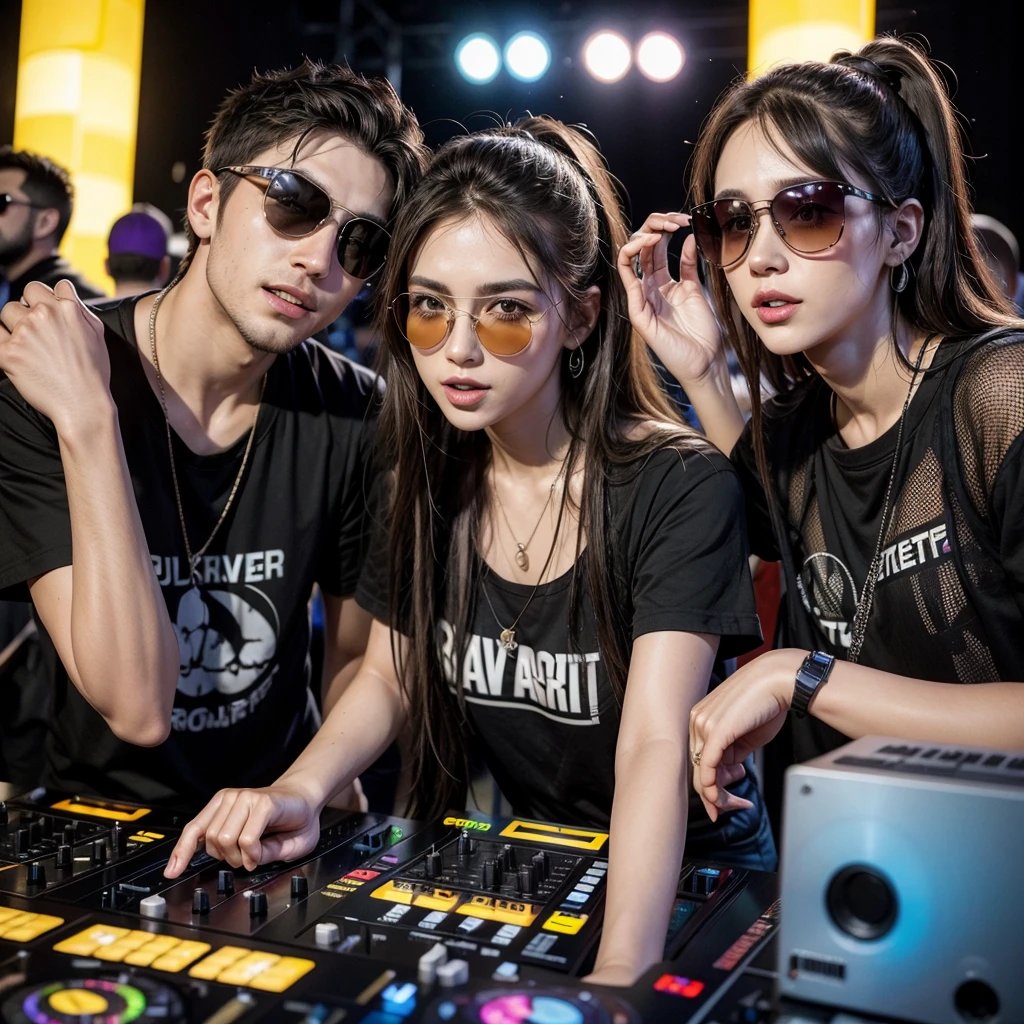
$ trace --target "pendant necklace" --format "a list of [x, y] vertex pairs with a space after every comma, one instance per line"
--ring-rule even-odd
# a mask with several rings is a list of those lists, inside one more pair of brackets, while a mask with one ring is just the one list
[[528, 573], [530, 563], [527, 550], [547, 512], [553, 498], [553, 494], [565, 468], [565, 461], [562, 465], [551, 486], [550, 490], [539, 517], [525, 543], [517, 540], [509, 519], [500, 498], [497, 487], [493, 481], [493, 464], [492, 467], [492, 491], [510, 535], [517, 547], [514, 559], [520, 570]]
[[[500, 630], [499, 641], [505, 651], [513, 651], [519, 646], [516, 637], [516, 627], [535, 597], [542, 582], [553, 557], [565, 506], [564, 501], [560, 507], [551, 544], [539, 577], [520, 612], [509, 626], [503, 626], [498, 617], [486, 586], [486, 576], [490, 569], [485, 562], [484, 574], [481, 580], [481, 588], [494, 619]], [[553, 484], [545, 508], [545, 512], [550, 502], [555, 487], [565, 468], [565, 461]], [[526, 561], [526, 567], [519, 563], [525, 571], [528, 566], [528, 558], [525, 552], [525, 545], [520, 545], [520, 551], [516, 557], [518, 562], [521, 553]], [[533, 533], [526, 543], [532, 540]]]
[[156, 338], [156, 320], [159, 307], [170, 290], [170, 285], [156, 296], [149, 316], [149, 336], [152, 359], [157, 380], [159, 398], [164, 418], [173, 486], [187, 561], [190, 589], [182, 599], [193, 593], [199, 599], [199, 581], [197, 568], [200, 558], [204, 555], [227, 516], [241, 484], [253, 445], [267, 380], [266, 373], [262, 379], [259, 398], [244, 452], [242, 462], [222, 511], [205, 543], [193, 555], [188, 537], [176, 468], [172, 440], [172, 431], [167, 408], [165, 389], [157, 355]]

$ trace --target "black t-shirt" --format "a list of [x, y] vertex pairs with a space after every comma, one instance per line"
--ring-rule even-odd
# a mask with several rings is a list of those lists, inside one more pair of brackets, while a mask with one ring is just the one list
[[[573, 824], [607, 827], [611, 810], [619, 710], [599, 649], [584, 551], [573, 570], [536, 588], [503, 580], [481, 566], [473, 599], [472, 632], [462, 665], [458, 667], [452, 625], [441, 619], [437, 638], [450, 687], [460, 691], [475, 737], [498, 784], [518, 815]], [[719, 658], [729, 658], [757, 646], [761, 639], [748, 568], [740, 486], [726, 459], [716, 452], [685, 452], [665, 448], [609, 486], [609, 545], [622, 552], [629, 592], [621, 595], [634, 639], [653, 631], [701, 632], [721, 636]], [[386, 529], [377, 528], [356, 596], [359, 603], [381, 621], [388, 622], [388, 585], [384, 574]], [[761, 807], [754, 783], [746, 778], [734, 790], [756, 802], [755, 810], [722, 818], [732, 840], [751, 836], [760, 822]], [[688, 836], [692, 844], [721, 837], [692, 793]], [[569, 594], [574, 571], [582, 579], [579, 630], [572, 643]], [[515, 651], [506, 652], [497, 638], [518, 616]]]
[[[267, 785], [299, 754], [318, 724], [310, 687], [308, 602], [314, 582], [332, 595], [352, 595], [359, 577], [365, 538], [366, 417], [376, 385], [372, 374], [310, 340], [273, 361], [248, 466], [232, 507], [199, 564], [200, 589], [190, 588], [170, 466], [164, 416], [142, 368], [133, 327], [134, 298], [100, 308], [111, 362], [111, 385], [129, 470], [153, 565], [180, 645], [181, 667], [168, 741], [149, 750], [120, 742], [67, 678], [50, 644], [54, 702], [44, 781], [49, 785], [117, 797], [197, 803], [207, 800], [218, 787]], [[54, 426], [28, 406], [5, 376], [0, 377], [0, 597], [27, 597], [24, 581], [72, 562], [71, 532], [63, 474]], [[185, 521], [193, 551], [204, 544], [223, 508], [242, 461], [247, 434], [222, 453], [198, 456], [172, 435]]]
[[[859, 663], [895, 674], [940, 682], [974, 683], [1018, 677], [993, 654], [1000, 644], [995, 632], [1024, 627], [1024, 348], [1012, 339], [1002, 346], [975, 348], [966, 341], [943, 340], [907, 411], [878, 578]], [[782, 400], [767, 404], [765, 423], [767, 452], [784, 517], [797, 599], [784, 602], [786, 642], [846, 658], [854, 615], [876, 547], [899, 428], [898, 422], [873, 442], [853, 450], [846, 447], [833, 424], [830, 388], [816, 377]], [[747, 493], [752, 550], [768, 560], [781, 557], [756, 470], [749, 424], [732, 455]], [[949, 499], [950, 478], [960, 481], [967, 465], [982, 462], [977, 499], [989, 521], [984, 531], [994, 535], [996, 566], [975, 542]], [[795, 759], [815, 757], [847, 739], [810, 716], [791, 724]], [[943, 444], [943, 427], [955, 421], [954, 444]], [[981, 591], [997, 606], [995, 613], [978, 605]]]

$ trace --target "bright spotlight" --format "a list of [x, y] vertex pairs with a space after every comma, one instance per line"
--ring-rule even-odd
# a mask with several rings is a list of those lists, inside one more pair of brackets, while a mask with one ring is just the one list
[[473, 84], [487, 84], [495, 78], [501, 66], [501, 58], [498, 46], [491, 37], [483, 33], [473, 33], [462, 40], [458, 45], [455, 52], [455, 63], [462, 76]]
[[667, 33], [655, 31], [648, 34], [638, 44], [636, 56], [638, 67], [645, 76], [656, 82], [666, 82], [675, 77], [682, 69], [685, 59], [685, 54], [682, 47], [677, 40]]
[[599, 31], [588, 38], [583, 49], [583, 62], [589, 73], [602, 82], [611, 83], [619, 81], [629, 69], [632, 59], [631, 49], [626, 39], [618, 33], [611, 31]]
[[544, 39], [534, 32], [524, 31], [514, 35], [505, 46], [504, 55], [505, 66], [511, 76], [523, 82], [533, 82], [539, 80], [547, 71], [551, 62], [551, 51]]

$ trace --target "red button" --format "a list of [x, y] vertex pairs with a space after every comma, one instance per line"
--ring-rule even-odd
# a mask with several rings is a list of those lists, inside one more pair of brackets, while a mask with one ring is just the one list
[[705, 986], [701, 980], [694, 980], [684, 977], [664, 974], [654, 984], [655, 990], [669, 994], [689, 998], [695, 998], [703, 991]]
[[380, 872], [364, 869], [355, 869], [343, 877], [348, 878], [354, 878], [364, 880], [371, 880], [379, 876]]

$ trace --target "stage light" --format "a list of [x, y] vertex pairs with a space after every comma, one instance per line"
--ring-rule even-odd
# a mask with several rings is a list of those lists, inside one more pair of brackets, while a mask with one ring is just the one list
[[831, 0], [827, 6], [805, 0], [749, 0], [749, 36], [748, 53], [750, 77], [756, 77], [778, 64], [813, 60], [827, 61], [836, 50], [847, 49], [854, 52], [875, 36], [875, 0]]
[[551, 53], [550, 48], [543, 38], [531, 31], [523, 31], [514, 35], [505, 46], [504, 57], [506, 69], [512, 77], [524, 82], [533, 82], [539, 80], [547, 71], [551, 62]]
[[113, 281], [106, 276], [107, 236], [113, 221], [132, 206], [145, 0], [92, 0], [88, 3], [67, 3], [50, 0], [22, 0], [13, 145], [51, 157], [71, 172], [76, 192], [73, 215], [60, 252], [89, 279], [113, 292]]
[[491, 37], [483, 33], [473, 33], [462, 40], [458, 45], [455, 52], [455, 63], [460, 73], [473, 84], [487, 84], [495, 78], [501, 66], [501, 56], [497, 45]]
[[652, 32], [643, 37], [637, 47], [636, 58], [639, 69], [648, 78], [656, 82], [666, 82], [677, 76], [683, 66], [685, 59], [683, 48], [676, 39], [664, 32]]
[[617, 82], [626, 74], [632, 62], [632, 56], [629, 44], [624, 37], [614, 31], [600, 31], [589, 37], [584, 45], [583, 52], [583, 62], [590, 74], [602, 82], [611, 83]]

